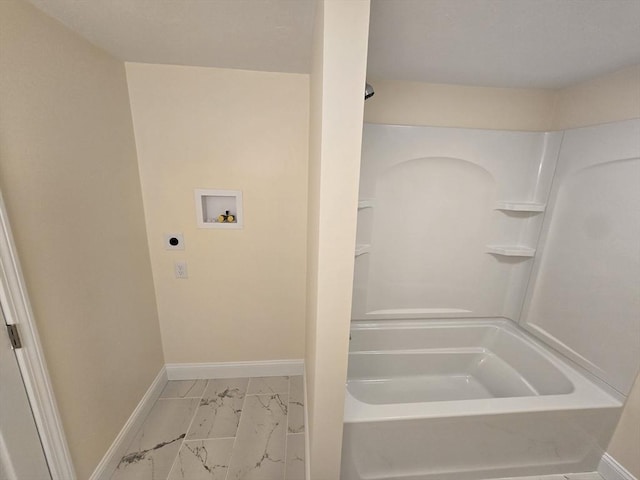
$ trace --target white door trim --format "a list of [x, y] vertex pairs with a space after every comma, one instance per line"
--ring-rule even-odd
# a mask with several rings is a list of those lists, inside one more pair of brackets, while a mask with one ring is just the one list
[[0, 193], [0, 299], [3, 305], [7, 323], [18, 325], [23, 348], [16, 351], [16, 355], [44, 450], [53, 480], [75, 480], [76, 476], [52, 388], [51, 383], [25, 285], [1, 192]]

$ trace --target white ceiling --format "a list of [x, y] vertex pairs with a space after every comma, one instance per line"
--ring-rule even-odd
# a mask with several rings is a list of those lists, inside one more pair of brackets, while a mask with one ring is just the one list
[[[368, 76], [379, 78], [486, 86], [558, 88], [629, 65], [640, 63], [640, 0], [372, 0]], [[126, 61], [306, 73], [310, 70], [311, 45], [316, 0], [28, 0], [34, 5], [117, 57]]]
[[315, 0], [28, 0], [35, 6], [77, 32], [91, 42], [123, 60], [136, 62], [200, 66], [299, 73], [309, 73], [313, 25], [315, 13]]
[[391, 79], [504, 87], [533, 87], [554, 88], [563, 87], [626, 66], [640, 63], [640, 0], [372, 0], [368, 68], [368, 76]]

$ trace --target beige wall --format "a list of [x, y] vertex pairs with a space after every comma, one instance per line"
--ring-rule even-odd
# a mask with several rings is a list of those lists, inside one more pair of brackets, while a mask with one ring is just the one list
[[370, 123], [456, 127], [516, 130], [546, 131], [553, 120], [555, 98], [555, 93], [549, 90], [533, 89], [496, 88], [435, 84], [377, 79], [369, 79], [374, 88], [376, 94], [365, 103], [365, 121]]
[[0, 184], [7, 208], [68, 442], [79, 480], [88, 478], [162, 366], [163, 361], [146, 236], [124, 65], [21, 1], [3, 0], [0, 6]]
[[596, 78], [558, 91], [557, 96], [554, 119], [549, 129], [558, 130], [617, 121], [640, 117], [640, 64], [605, 75]]
[[608, 453], [629, 471], [636, 479], [640, 479], [640, 376], [638, 376], [629, 396], [623, 413], [608, 449]]
[[496, 88], [435, 84], [377, 79], [368, 79], [374, 86], [376, 94], [365, 103], [365, 121], [371, 123], [439, 126], [452, 127], [535, 131], [559, 130], [623, 120], [640, 117], [640, 65], [635, 65], [560, 90], [539, 89]]
[[310, 137], [308, 274], [306, 356], [310, 449], [311, 480], [339, 480], [339, 475], [343, 426], [344, 388], [346, 378], [354, 256], [358, 185], [360, 157], [369, 11], [369, 1], [358, 0], [336, 1], [319, 1], [315, 27], [311, 95]]
[[[189, 363], [303, 358], [304, 352], [306, 210], [308, 139], [308, 75], [256, 72], [224, 69], [126, 63], [154, 279], [166, 362]], [[194, 195], [195, 188], [242, 190], [244, 203], [244, 229], [230, 230], [197, 228]], [[166, 251], [163, 245], [163, 233], [183, 232], [185, 251]], [[174, 261], [187, 261], [189, 279], [175, 279]]]

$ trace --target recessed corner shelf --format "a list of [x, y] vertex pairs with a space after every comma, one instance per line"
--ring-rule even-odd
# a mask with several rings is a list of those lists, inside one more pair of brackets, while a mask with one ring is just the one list
[[364, 200], [359, 200], [358, 205], [358, 209], [360, 209], [373, 208], [374, 204], [374, 201], [371, 199], [362, 199]]
[[528, 202], [498, 202], [495, 209], [504, 211], [525, 212], [539, 213], [545, 211], [545, 204], [540, 203]]
[[355, 257], [357, 257], [370, 252], [371, 245], [367, 244], [357, 244], [356, 246], [355, 253]]
[[525, 246], [513, 245], [487, 245], [487, 253], [490, 253], [503, 256], [516, 257], [534, 257], [536, 250], [533, 248]]

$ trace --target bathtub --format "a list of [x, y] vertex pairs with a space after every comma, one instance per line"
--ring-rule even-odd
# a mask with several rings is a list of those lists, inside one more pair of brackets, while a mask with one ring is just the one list
[[622, 409], [622, 397], [590, 379], [507, 319], [477, 320], [429, 320], [352, 322], [343, 437], [341, 480], [471, 480], [506, 477], [594, 471], [612, 435]]

